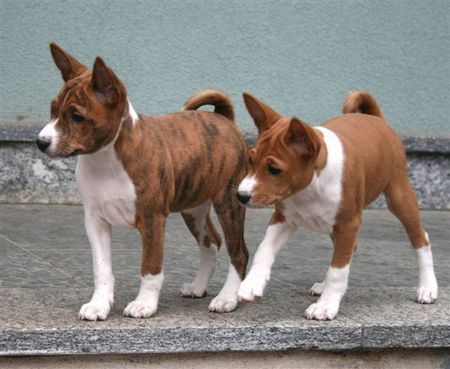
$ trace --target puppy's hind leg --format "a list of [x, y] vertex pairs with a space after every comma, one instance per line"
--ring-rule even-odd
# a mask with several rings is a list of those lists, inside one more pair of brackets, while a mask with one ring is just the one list
[[221, 243], [221, 239], [210, 218], [209, 212], [211, 207], [211, 202], [208, 201], [192, 209], [186, 210], [181, 213], [182, 216], [191, 233], [197, 240], [200, 252], [200, 263], [197, 275], [191, 283], [186, 283], [180, 288], [180, 293], [182, 297], [200, 298], [206, 296], [208, 284], [214, 272], [216, 266], [218, 250]]
[[419, 276], [419, 281], [416, 298], [417, 302], [425, 304], [433, 303], [437, 300], [438, 294], [438, 287], [434, 271], [431, 245], [427, 234], [421, 224], [418, 205], [416, 196], [405, 174], [403, 179], [395, 182], [389, 186], [385, 192], [386, 198], [390, 211], [398, 218], [405, 228], [411, 243], [416, 253]]
[[244, 239], [245, 208], [238, 204], [233, 188], [238, 186], [231, 181], [226, 190], [214, 203], [214, 207], [222, 227], [230, 260], [227, 278], [225, 284], [217, 297], [212, 300], [209, 306], [209, 311], [216, 312], [228, 312], [232, 311], [236, 308], [238, 301], [238, 292], [241, 281], [244, 279], [248, 260], [248, 253]]

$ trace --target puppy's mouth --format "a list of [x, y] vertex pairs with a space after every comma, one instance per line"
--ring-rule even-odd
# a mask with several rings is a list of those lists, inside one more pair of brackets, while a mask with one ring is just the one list
[[245, 207], [256, 209], [260, 209], [268, 207], [274, 204], [272, 203], [274, 202], [270, 203], [255, 203], [251, 202], [244, 205], [247, 206]]
[[261, 199], [257, 199], [256, 201], [252, 198], [244, 205], [249, 208], [260, 209], [270, 207], [274, 205], [278, 202], [282, 200], [281, 196], [280, 198], [276, 197], [277, 198], [272, 198], [268, 199], [268, 198]]
[[82, 154], [82, 150], [78, 149], [77, 149], [67, 154], [64, 154], [63, 157], [67, 158], [77, 156], [81, 154]]
[[57, 159], [68, 158], [80, 155], [81, 153], [82, 155], [82, 150], [78, 149], [76, 149], [74, 150], [69, 152], [61, 151], [51, 152], [53, 151], [46, 151], [45, 154], [49, 157], [53, 159]]

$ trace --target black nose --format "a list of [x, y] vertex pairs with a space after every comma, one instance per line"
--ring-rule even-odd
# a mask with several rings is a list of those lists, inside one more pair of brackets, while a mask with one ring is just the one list
[[45, 152], [46, 150], [49, 146], [51, 142], [43, 139], [38, 138], [36, 141], [36, 143], [40, 151]]
[[237, 192], [237, 198], [242, 204], [246, 204], [250, 200], [251, 196], [247, 195], [239, 194], [241, 193]]

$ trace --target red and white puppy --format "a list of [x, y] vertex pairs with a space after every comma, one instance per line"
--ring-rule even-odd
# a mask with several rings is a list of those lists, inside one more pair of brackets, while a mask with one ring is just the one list
[[419, 274], [417, 297], [418, 303], [433, 303], [437, 299], [438, 289], [433, 267], [432, 254], [429, 239], [421, 224], [416, 196], [408, 180], [404, 147], [399, 137], [386, 123], [379, 105], [372, 96], [364, 92], [356, 92], [348, 96], [344, 103], [342, 115], [328, 121], [321, 127], [312, 127], [296, 118], [285, 118], [249, 94], [244, 94], [245, 103], [259, 131], [259, 136], [253, 149], [249, 152], [250, 170], [238, 188], [238, 199], [249, 207], [265, 207], [275, 203], [275, 211], [271, 219], [264, 238], [255, 255], [251, 269], [240, 287], [238, 295], [241, 300], [250, 301], [262, 296], [265, 287], [270, 278], [271, 268], [277, 253], [300, 226], [328, 232], [334, 244], [334, 253], [324, 281], [313, 285], [310, 293], [321, 296], [305, 313], [307, 318], [320, 320], [333, 319], [337, 314], [341, 300], [346, 292], [351, 259], [356, 246], [357, 233], [361, 224], [363, 208], [384, 192], [390, 210], [403, 224], [417, 255]]
[[[246, 173], [248, 159], [246, 142], [234, 123], [233, 109], [229, 97], [218, 91], [206, 91], [190, 98], [185, 105], [185, 111], [168, 115], [151, 117], [137, 114], [128, 100], [125, 86], [101, 58], [96, 58], [92, 72], [56, 45], [50, 44], [53, 58], [66, 83], [51, 104], [51, 121], [40, 131], [37, 142], [38, 147], [51, 157], [64, 157], [77, 155], [76, 180], [84, 204], [86, 229], [92, 250], [95, 281], [95, 288], [91, 301], [81, 307], [79, 318], [89, 320], [105, 320], [113, 303], [114, 283], [111, 262], [111, 226], [124, 226], [138, 228], [142, 239], [141, 286], [138, 296], [124, 309], [124, 315], [137, 318], [149, 317], [156, 312], [163, 279], [163, 241], [165, 221], [170, 212], [180, 212], [199, 245], [201, 257], [199, 272], [193, 282], [183, 285], [179, 293], [186, 297], [203, 297], [214, 270], [221, 240], [209, 217], [211, 205], [215, 209], [222, 227], [230, 258], [229, 273], [224, 287], [209, 305], [209, 311], [224, 312], [232, 311], [238, 303], [237, 292], [245, 273], [248, 255], [243, 236], [245, 211], [232, 193]], [[215, 105], [215, 112], [194, 111], [205, 104]]]

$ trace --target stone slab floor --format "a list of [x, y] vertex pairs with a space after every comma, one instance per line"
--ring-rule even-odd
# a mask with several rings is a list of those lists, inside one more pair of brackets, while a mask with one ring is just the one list
[[[178, 296], [178, 289], [184, 282], [193, 280], [198, 263], [197, 246], [178, 214], [171, 215], [166, 229], [165, 252], [165, 278], [158, 314], [151, 319], [138, 321], [120, 316], [122, 309], [134, 298], [139, 286], [140, 244], [137, 230], [113, 229], [113, 264], [116, 280], [115, 304], [107, 322], [82, 322], [77, 319], [78, 308], [89, 299], [93, 283], [90, 251], [83, 224], [83, 211], [81, 206], [33, 205], [0, 205], [0, 355], [96, 353], [110, 353], [150, 352], [165, 353], [211, 351], [266, 351], [308, 348], [329, 350], [445, 347], [450, 347], [450, 211], [421, 211], [423, 222], [432, 242], [440, 295], [438, 304], [428, 306], [414, 303], [417, 275], [415, 257], [402, 226], [387, 210], [366, 210], [351, 270], [349, 288], [337, 319], [331, 322], [310, 322], [303, 317], [304, 310], [316, 299], [307, 294], [311, 285], [323, 279], [332, 253], [331, 242], [327, 235], [300, 229], [277, 259], [266, 295], [255, 304], [241, 304], [234, 313], [222, 315], [207, 312], [208, 303], [219, 291], [225, 279], [227, 264], [225, 248], [221, 250], [217, 269], [206, 297], [202, 299], [183, 299]], [[246, 225], [246, 240], [252, 257], [262, 237], [272, 210], [248, 210]], [[438, 352], [442, 362], [448, 363], [448, 350]], [[9, 361], [3, 361], [3, 365], [14, 365]]]

